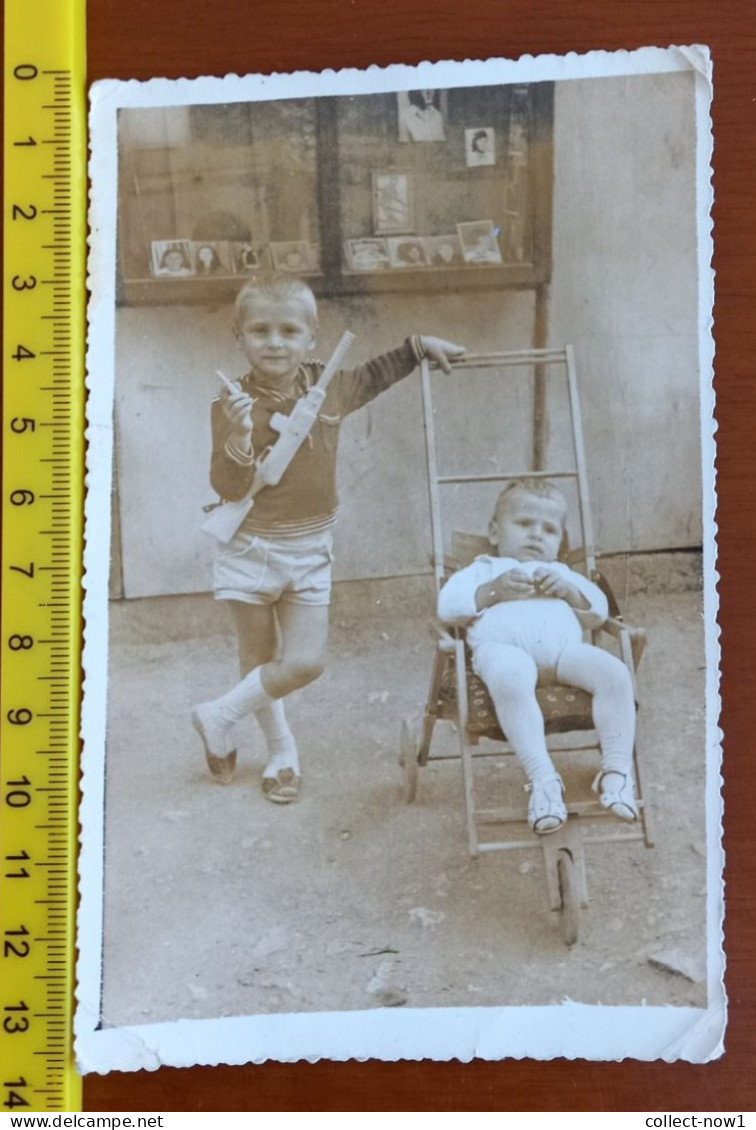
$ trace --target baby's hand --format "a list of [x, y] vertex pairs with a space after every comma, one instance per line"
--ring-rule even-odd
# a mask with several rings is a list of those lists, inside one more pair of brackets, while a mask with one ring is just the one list
[[459, 357], [467, 351], [464, 347], [433, 336], [422, 335], [420, 339], [423, 351], [429, 360], [436, 362], [445, 373], [451, 373], [449, 358]]
[[538, 594], [535, 584], [522, 570], [512, 569], [501, 574], [491, 582], [484, 583], [476, 590], [476, 603], [479, 611], [501, 602], [527, 599], [531, 599]]
[[539, 595], [570, 601], [577, 591], [574, 586], [565, 580], [558, 571], [546, 566], [542, 566], [533, 572], [533, 578]]

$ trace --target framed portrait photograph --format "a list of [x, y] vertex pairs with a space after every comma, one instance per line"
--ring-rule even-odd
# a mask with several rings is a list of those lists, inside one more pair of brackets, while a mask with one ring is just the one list
[[425, 248], [428, 264], [433, 267], [452, 267], [464, 265], [465, 261], [461, 242], [458, 233], [445, 235], [424, 237], [423, 241]]
[[410, 236], [408, 237], [389, 237], [387, 241], [391, 268], [401, 269], [426, 267], [428, 263], [424, 242], [422, 237]]
[[155, 277], [162, 277], [175, 278], [191, 276], [195, 274], [191, 250], [191, 244], [189, 240], [158, 240], [151, 243], [151, 260], [152, 272]]
[[370, 272], [388, 269], [390, 265], [389, 251], [386, 240], [381, 238], [364, 238], [345, 240], [345, 252], [347, 265], [350, 270]]
[[318, 271], [318, 250], [316, 245], [304, 241], [277, 242], [270, 245], [274, 268], [279, 271], [288, 272], [294, 274], [309, 274]]
[[467, 167], [492, 166], [496, 164], [495, 145], [495, 129], [490, 127], [465, 128], [465, 158]]
[[373, 195], [373, 213], [374, 229], [377, 234], [387, 234], [409, 232], [413, 229], [413, 216], [410, 175], [406, 172], [374, 172], [372, 177]]
[[229, 245], [229, 254], [232, 268], [235, 274], [246, 274], [270, 267], [270, 255], [265, 245], [249, 241], [231, 241]]
[[445, 93], [437, 89], [401, 91], [397, 95], [398, 128], [400, 141], [413, 143], [432, 142], [441, 142], [446, 139], [444, 109]]
[[229, 246], [227, 241], [192, 241], [191, 246], [191, 251], [194, 273], [200, 277], [205, 277], [228, 274], [232, 273], [229, 255]]
[[502, 264], [502, 255], [497, 239], [497, 233], [491, 220], [458, 223], [457, 228], [465, 262], [472, 264]]

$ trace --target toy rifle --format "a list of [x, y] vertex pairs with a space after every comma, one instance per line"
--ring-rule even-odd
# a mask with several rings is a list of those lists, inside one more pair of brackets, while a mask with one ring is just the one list
[[[256, 462], [252, 484], [245, 496], [237, 501], [226, 502], [214, 509], [202, 525], [203, 530], [225, 545], [232, 539], [254, 504], [254, 497], [261, 489], [278, 483], [314, 425], [325, 398], [327, 387], [355, 339], [355, 335], [348, 331], [343, 334], [319, 379], [296, 404], [288, 416], [275, 412], [270, 419], [270, 426], [279, 433], [278, 439], [264, 451]], [[236, 389], [221, 372], [217, 373], [227, 386]]]

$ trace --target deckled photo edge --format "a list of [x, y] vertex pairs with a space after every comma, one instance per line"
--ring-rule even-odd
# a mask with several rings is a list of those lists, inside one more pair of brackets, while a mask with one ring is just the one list
[[[96, 84], [92, 100], [91, 208], [87, 442], [89, 446], [86, 507], [84, 700], [82, 734], [84, 738], [82, 824], [80, 865], [78, 1054], [81, 1069], [99, 1071], [208, 1062], [240, 1063], [271, 1058], [473, 1058], [580, 1056], [588, 1058], [684, 1058], [696, 1063], [721, 1054], [725, 1004], [723, 984], [721, 802], [716, 546], [711, 314], [713, 295], [711, 260], [711, 143], [708, 80], [697, 84], [696, 106], [699, 341], [704, 533], [703, 541], [707, 679], [708, 1007], [695, 1024], [696, 1010], [571, 1005], [547, 1007], [356, 1011], [319, 1014], [283, 1014], [100, 1029], [104, 780], [107, 672], [102, 658], [108, 654], [107, 581], [109, 550], [102, 535], [110, 526], [115, 291], [112, 264], [115, 252], [116, 112], [125, 107], [206, 104], [332, 94], [389, 92], [416, 87], [427, 78], [437, 86], [468, 86], [670, 72], [692, 67], [702, 76], [700, 47], [694, 63], [678, 49], [653, 49], [624, 53], [442, 64], [305, 75]], [[599, 1048], [592, 1033], [573, 1042], [576, 1009], [602, 1029]], [[623, 1032], [630, 1011], [637, 1031], [623, 1048], [607, 1039], [607, 1027], [615, 1036]], [[442, 1015], [450, 1023], [442, 1038], [432, 1037]], [[515, 1032], [528, 1031], [523, 1043], [511, 1033], [515, 1013]], [[663, 1037], [651, 1054], [646, 1054], [657, 1036]]]

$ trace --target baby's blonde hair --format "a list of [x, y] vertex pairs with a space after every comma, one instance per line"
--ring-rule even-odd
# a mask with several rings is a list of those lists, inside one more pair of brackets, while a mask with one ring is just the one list
[[234, 324], [237, 329], [241, 323], [246, 306], [259, 297], [281, 300], [295, 299], [303, 304], [311, 328], [314, 332], [318, 328], [317, 303], [314, 294], [308, 285], [299, 279], [285, 275], [270, 274], [255, 276], [247, 281], [238, 294], [235, 302], [234, 315]]
[[498, 523], [501, 515], [507, 508], [511, 502], [512, 496], [517, 492], [525, 493], [552, 500], [561, 504], [562, 510], [562, 530], [565, 530], [568, 506], [566, 498], [562, 492], [555, 484], [548, 480], [539, 478], [523, 477], [509, 482], [502, 490], [497, 498], [492, 519], [493, 524]]

